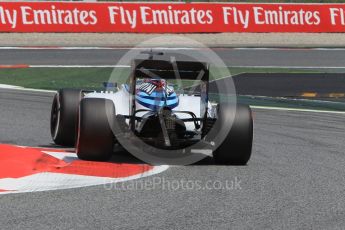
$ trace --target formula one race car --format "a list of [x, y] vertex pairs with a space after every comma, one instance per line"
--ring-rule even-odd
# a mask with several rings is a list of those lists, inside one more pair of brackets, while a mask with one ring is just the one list
[[[209, 102], [208, 88], [209, 80], [209, 65], [201, 62], [155, 60], [149, 59], [137, 59], [132, 61], [131, 72], [127, 84], [123, 84], [116, 90], [99, 92], [73, 89], [60, 89], [54, 98], [51, 113], [51, 133], [53, 141], [59, 145], [76, 147], [78, 158], [86, 160], [108, 160], [114, 152], [114, 145], [125, 145], [121, 139], [126, 141], [127, 145], [136, 146], [136, 141], [130, 142], [131, 139], [136, 139], [156, 149], [169, 150], [177, 150], [192, 147], [197, 143], [202, 143], [203, 148], [209, 148], [212, 152], [216, 163], [227, 164], [246, 165], [251, 155], [253, 135], [253, 123], [252, 114], [249, 106], [223, 103], [213, 104]], [[174, 85], [169, 84], [169, 80], [174, 81], [176, 73], [181, 80], [200, 79], [199, 91], [193, 94], [175, 91]], [[218, 138], [218, 133], [223, 133], [223, 138]]]

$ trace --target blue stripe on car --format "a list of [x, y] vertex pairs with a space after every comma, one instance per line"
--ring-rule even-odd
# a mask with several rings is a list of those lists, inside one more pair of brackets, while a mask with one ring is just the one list
[[[142, 95], [138, 94], [140, 95], [136, 95], [139, 97], [145, 99], [157, 100], [157, 98], [161, 100], [165, 100], [164, 97], [155, 97]], [[166, 98], [168, 99], [166, 100], [173, 100], [177, 99], [177, 96], [171, 96]]]
[[[148, 99], [143, 98], [136, 96], [136, 98], [138, 102], [142, 102], [146, 104], [161, 106], [164, 106], [165, 102], [164, 97], [163, 99], [161, 98], [157, 98], [156, 100]], [[176, 98], [172, 100], [167, 100], [167, 106], [169, 106], [173, 104], [178, 104], [178, 99]]]
[[[140, 101], [137, 101], [138, 103], [147, 108], [154, 110], [158, 110], [161, 106], [157, 105], [148, 104], [144, 102]], [[177, 105], [178, 107], [178, 103], [176, 103], [174, 104], [169, 105], [166, 107], [169, 107], [171, 109], [175, 108]]]

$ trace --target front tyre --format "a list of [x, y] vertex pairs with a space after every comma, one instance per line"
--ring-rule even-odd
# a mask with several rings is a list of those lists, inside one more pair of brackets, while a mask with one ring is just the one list
[[81, 100], [79, 110], [79, 121], [77, 142], [76, 151], [79, 158], [84, 160], [99, 161], [104, 161], [108, 160], [111, 156], [113, 152], [113, 148], [115, 140], [112, 130], [113, 125], [115, 116], [115, 108], [113, 103], [111, 100], [100, 98], [85, 98]]
[[[213, 156], [216, 163], [224, 165], [246, 165], [250, 158], [252, 150], [253, 134], [253, 122], [252, 113], [250, 107], [245, 105], [237, 105], [235, 116], [230, 130], [224, 140], [213, 153]], [[220, 120], [220, 124], [224, 124], [228, 121], [227, 114], [233, 114], [235, 108], [232, 106], [224, 104], [226, 105], [220, 105], [218, 117]]]
[[75, 89], [60, 89], [54, 97], [51, 110], [50, 129], [52, 138], [55, 143], [59, 145], [66, 146], [74, 146], [76, 138], [76, 131], [77, 119], [79, 103], [82, 97], [81, 90]]

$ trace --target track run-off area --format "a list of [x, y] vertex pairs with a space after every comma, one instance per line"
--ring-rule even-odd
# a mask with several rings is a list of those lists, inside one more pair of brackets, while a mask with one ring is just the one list
[[[344, 216], [345, 212], [345, 151], [345, 114], [341, 112], [287, 108], [278, 108], [253, 106], [254, 120], [254, 141], [252, 157], [247, 166], [223, 166], [215, 165], [211, 157], [191, 166], [161, 166], [159, 173], [114, 184], [88, 184], [74, 188], [44, 191], [0, 195], [1, 214], [0, 221], [3, 229], [43, 228], [48, 229], [80, 228], [93, 229], [101, 225], [106, 229], [149, 229], [153, 228], [224, 229], [341, 229], [345, 224]], [[0, 88], [0, 152], [4, 144], [13, 148], [20, 146], [37, 147], [59, 163], [73, 163], [73, 149], [62, 149], [52, 144], [49, 128], [50, 110], [54, 92]], [[215, 52], [230, 66], [299, 66], [316, 68], [342, 67], [345, 56], [345, 50], [299, 49], [219, 49]], [[0, 53], [0, 65], [26, 64], [31, 65], [113, 65], [126, 50], [118, 49], [1, 49]], [[106, 166], [133, 165], [130, 167], [149, 167], [126, 154], [118, 154]], [[49, 183], [45, 177], [40, 177], [42, 183]], [[94, 166], [85, 166], [88, 171]], [[52, 170], [39, 168], [43, 172]], [[216, 181], [217, 186], [210, 186]], [[52, 162], [54, 168], [57, 162]]]

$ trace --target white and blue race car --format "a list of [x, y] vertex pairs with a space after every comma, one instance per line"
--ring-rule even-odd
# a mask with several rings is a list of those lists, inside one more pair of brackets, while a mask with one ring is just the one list
[[[150, 146], [156, 150], [156, 154], [167, 150], [178, 151], [184, 154], [195, 147], [212, 150], [214, 161], [220, 164], [230, 164], [243, 165], [247, 163], [251, 156], [253, 136], [253, 122], [251, 110], [248, 106], [238, 104], [234, 105], [223, 103], [213, 104], [209, 102], [208, 88], [209, 78], [209, 68], [206, 63], [185, 61], [173, 62], [164, 60], [141, 59], [133, 61], [131, 73], [126, 84], [122, 84], [119, 89], [101, 92], [72, 89], [62, 89], [58, 91], [53, 100], [51, 115], [51, 133], [53, 141], [58, 145], [69, 146], [75, 146], [79, 158], [86, 160], [108, 160], [114, 152], [114, 146], [122, 146], [130, 152], [143, 150]], [[198, 78], [200, 82], [198, 93], [188, 93], [177, 91], [168, 83], [176, 77], [176, 71], [181, 80]]]

